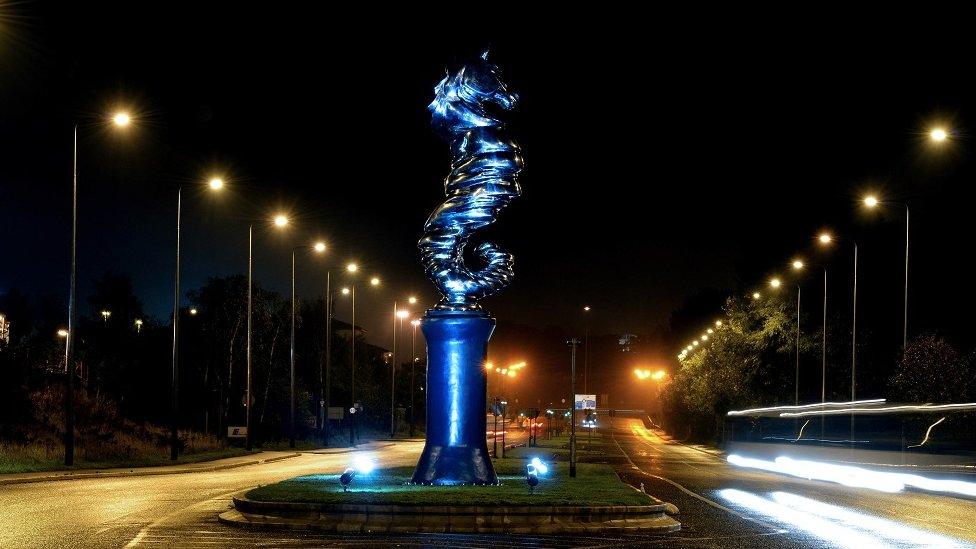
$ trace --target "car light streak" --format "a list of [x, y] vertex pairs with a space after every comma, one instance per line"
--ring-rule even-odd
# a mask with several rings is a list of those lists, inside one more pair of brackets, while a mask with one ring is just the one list
[[802, 437], [803, 432], [806, 427], [810, 422], [810, 420], [807, 420], [801, 427], [799, 431], [798, 435], [794, 442], [799, 441]]
[[803, 460], [796, 460], [783, 456], [778, 457], [773, 461], [742, 457], [736, 454], [728, 455], [727, 462], [742, 467], [764, 470], [812, 480], [819, 480], [838, 483], [849, 487], [868, 488], [875, 490], [892, 493], [902, 491], [904, 487], [904, 483], [891, 478], [889, 473], [881, 473], [857, 467], [830, 464]]
[[838, 506], [825, 503], [785, 492], [773, 492], [772, 497], [776, 502], [798, 511], [810, 513], [823, 518], [833, 520], [869, 533], [877, 538], [883, 538], [902, 543], [909, 543], [913, 546], [936, 547], [955, 547], [960, 546], [958, 540], [935, 534], [918, 529], [893, 521], [857, 512]]
[[914, 412], [928, 412], [950, 410], [957, 411], [972, 410], [976, 410], [976, 403], [958, 403], [956, 404], [946, 404], [934, 405], [930, 404], [918, 405], [904, 405], [870, 408], [849, 408], [818, 411], [784, 412], [780, 414], [780, 417], [803, 417], [817, 415], [867, 414], [905, 413]]
[[739, 410], [735, 410], [727, 412], [727, 416], [739, 416], [763, 413], [768, 413], [790, 411], [801, 411], [814, 409], [816, 414], [821, 413], [820, 408], [826, 408], [876, 405], [885, 403], [886, 399], [881, 398], [842, 402], [829, 402], [801, 405], [780, 406]]
[[936, 426], [945, 421], [946, 417], [945, 416], [940, 419], [929, 426], [927, 430], [924, 438], [919, 444], [915, 445], [910, 445], [906, 448], [914, 448], [924, 446], [928, 442], [932, 429]]
[[758, 469], [813, 480], [819, 480], [836, 483], [851, 487], [864, 488], [892, 493], [899, 492], [908, 487], [926, 491], [976, 497], [976, 483], [949, 479], [934, 479], [914, 474], [882, 472], [859, 467], [804, 460], [795, 460], [785, 456], [781, 456], [772, 461], [744, 457], [736, 454], [730, 454], [726, 460], [731, 464], [747, 468]]
[[838, 546], [855, 549], [889, 547], [889, 545], [856, 530], [819, 517], [809, 513], [799, 511], [753, 494], [733, 489], [724, 489], [718, 492], [720, 496], [730, 502], [781, 521]]

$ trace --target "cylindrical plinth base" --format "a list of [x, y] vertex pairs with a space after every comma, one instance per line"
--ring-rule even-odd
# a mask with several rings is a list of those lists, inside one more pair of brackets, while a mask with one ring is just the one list
[[426, 443], [411, 480], [416, 484], [451, 485], [474, 484], [478, 485], [497, 484], [497, 478], [490, 460], [486, 440], [486, 389], [487, 377], [484, 366], [487, 355], [487, 345], [495, 326], [495, 321], [482, 312], [430, 311], [425, 315], [421, 326], [427, 342], [428, 355], [427, 370], [427, 430]]

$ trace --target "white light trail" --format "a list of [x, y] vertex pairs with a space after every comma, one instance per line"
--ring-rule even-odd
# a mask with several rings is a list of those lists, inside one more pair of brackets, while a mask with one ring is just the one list
[[786, 412], [779, 414], [780, 417], [803, 417], [817, 415], [867, 414], [901, 413], [916, 412], [929, 412], [950, 410], [955, 411], [976, 410], [976, 403], [959, 403], [955, 404], [946, 404], [934, 405], [930, 404], [918, 405], [904, 405], [870, 408], [851, 408], [816, 411]]
[[803, 460], [796, 460], [783, 456], [778, 457], [773, 461], [763, 460], [743, 457], [736, 454], [727, 456], [727, 461], [733, 465], [779, 473], [810, 480], [819, 480], [838, 483], [850, 487], [865, 488], [892, 493], [902, 491], [905, 483], [889, 478], [888, 473], [880, 473], [857, 467], [839, 465]]
[[976, 498], [976, 483], [949, 479], [935, 479], [913, 474], [882, 472], [859, 467], [804, 460], [795, 460], [785, 456], [781, 456], [772, 461], [744, 457], [736, 454], [730, 454], [726, 460], [733, 465], [789, 475], [794, 477], [838, 483], [850, 487], [863, 488], [892, 493], [903, 491], [907, 486], [926, 491], [961, 495]]
[[954, 539], [921, 530], [893, 521], [857, 512], [838, 506], [783, 492], [773, 492], [772, 499], [779, 503], [797, 511], [810, 513], [823, 518], [841, 522], [845, 525], [866, 531], [876, 538], [883, 538], [901, 543], [908, 543], [915, 547], [960, 547], [960, 542]]
[[929, 426], [927, 430], [924, 438], [919, 444], [915, 445], [910, 445], [906, 448], [914, 448], [924, 446], [928, 442], [932, 429], [936, 426], [945, 421], [946, 417], [947, 416], [943, 416], [943, 417], [935, 422]]
[[763, 514], [785, 523], [789, 524], [814, 536], [842, 547], [848, 547], [853, 549], [890, 547], [889, 545], [855, 530], [809, 513], [799, 511], [753, 494], [733, 489], [724, 489], [718, 492], [720, 496], [730, 502]]
[[[886, 399], [880, 398], [878, 399], [872, 399], [842, 402], [829, 402], [801, 405], [796, 405], [782, 406], [736, 410], [727, 412], [727, 416], [737, 416], [748, 415], [758, 413], [765, 413], [786, 411], [793, 410], [806, 410], [824, 408], [841, 407], [865, 405], [873, 405], [886, 403]], [[820, 413], [819, 409], [816, 413]]]
[[807, 420], [800, 429], [797, 437], [794, 442], [795, 442], [799, 441], [802, 437], [803, 432], [805, 428], [810, 422], [810, 420]]

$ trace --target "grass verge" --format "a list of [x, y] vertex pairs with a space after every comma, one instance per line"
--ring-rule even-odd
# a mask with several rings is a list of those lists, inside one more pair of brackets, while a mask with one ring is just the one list
[[153, 453], [116, 461], [90, 461], [82, 460], [76, 461], [74, 466], [66, 468], [63, 462], [63, 453], [56, 457], [37, 457], [24, 452], [9, 451], [9, 446], [2, 446], [0, 450], [0, 474], [9, 474], [65, 470], [83, 470], [117, 468], [146, 467], [180, 464], [196, 463], [240, 456], [255, 452], [248, 452], [242, 448], [211, 449], [189, 454], [181, 454], [178, 461], [174, 462], [169, 459], [169, 453], [165, 448]]
[[414, 467], [399, 467], [375, 470], [371, 474], [355, 479], [348, 492], [343, 492], [336, 473], [302, 476], [252, 490], [247, 493], [247, 498], [262, 501], [320, 503], [432, 505], [471, 506], [496, 505], [589, 506], [612, 505], [648, 505], [654, 502], [620, 480], [611, 466], [597, 464], [579, 463], [576, 478], [569, 478], [567, 463], [553, 463], [533, 494], [529, 493], [524, 477], [525, 460], [508, 458], [494, 462], [501, 486], [420, 486], [408, 484]]

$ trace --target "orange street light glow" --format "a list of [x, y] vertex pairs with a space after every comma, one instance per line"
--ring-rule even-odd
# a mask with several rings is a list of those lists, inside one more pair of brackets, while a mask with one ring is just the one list
[[288, 217], [283, 214], [278, 214], [273, 218], [273, 222], [276, 227], [282, 228], [288, 225], [289, 221]]
[[946, 130], [942, 128], [935, 128], [930, 131], [930, 139], [935, 142], [943, 142], [948, 138], [948, 134]]
[[832, 234], [825, 232], [819, 235], [818, 238], [819, 244], [826, 245], [831, 243], [833, 239]]
[[863, 204], [868, 208], [872, 208], [876, 207], [879, 203], [879, 199], [874, 195], [867, 195], [863, 200]]
[[320, 241], [321, 242], [316, 242], [313, 247], [314, 251], [318, 253], [323, 253], [326, 249], [326, 245], [325, 243]]
[[118, 112], [112, 117], [112, 121], [116, 126], [121, 127], [127, 127], [131, 122], [131, 118], [129, 114], [125, 112]]

